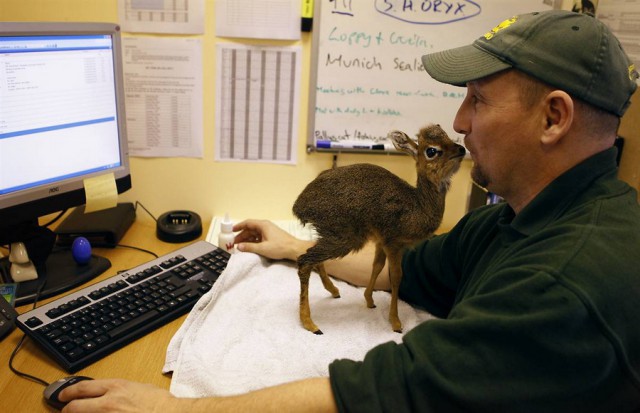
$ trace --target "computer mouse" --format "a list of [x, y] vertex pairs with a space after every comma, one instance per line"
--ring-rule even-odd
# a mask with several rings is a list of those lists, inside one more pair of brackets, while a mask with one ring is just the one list
[[46, 387], [43, 393], [43, 397], [48, 404], [57, 409], [60, 410], [67, 404], [67, 402], [63, 402], [58, 399], [58, 397], [61, 391], [66, 388], [81, 381], [88, 380], [93, 380], [92, 378], [85, 376], [67, 376], [69, 377], [62, 378], [52, 383]]

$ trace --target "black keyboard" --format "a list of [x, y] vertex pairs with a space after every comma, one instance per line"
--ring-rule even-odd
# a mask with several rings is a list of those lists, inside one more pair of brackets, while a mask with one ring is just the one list
[[41, 306], [18, 316], [16, 324], [48, 354], [68, 372], [73, 373], [101, 359], [127, 344], [166, 324], [189, 311], [201, 296], [209, 291], [227, 264], [230, 254], [205, 241], [199, 241], [154, 260]]

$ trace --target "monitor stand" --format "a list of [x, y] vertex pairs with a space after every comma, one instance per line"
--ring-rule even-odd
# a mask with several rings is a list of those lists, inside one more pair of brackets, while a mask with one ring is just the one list
[[[120, 203], [114, 208], [85, 214], [83, 206], [75, 209], [58, 227], [55, 234], [48, 228], [40, 227], [37, 220], [26, 221], [16, 224], [0, 234], [0, 244], [4, 244], [21, 241], [27, 246], [29, 258], [35, 264], [38, 275], [38, 279], [18, 283], [15, 301], [16, 306], [34, 302], [39, 288], [44, 284], [38, 299], [47, 298], [70, 290], [90, 281], [111, 267], [110, 260], [93, 254], [87, 264], [78, 264], [73, 258], [71, 251], [72, 241], [79, 236], [83, 236], [89, 240], [93, 247], [115, 247], [135, 219], [135, 209], [132, 203]], [[8, 258], [1, 258], [0, 269], [5, 274], [9, 274], [10, 263]]]
[[[38, 279], [18, 283], [15, 301], [15, 306], [25, 305], [34, 302], [38, 290], [41, 284], [45, 282], [44, 287], [40, 293], [38, 299], [44, 299], [67, 291], [90, 281], [111, 267], [110, 261], [103, 257], [92, 255], [90, 261], [83, 265], [76, 263], [69, 248], [63, 249], [54, 249], [47, 258], [45, 264], [37, 266]], [[0, 262], [0, 266], [5, 274], [9, 273], [10, 261], [4, 257]]]

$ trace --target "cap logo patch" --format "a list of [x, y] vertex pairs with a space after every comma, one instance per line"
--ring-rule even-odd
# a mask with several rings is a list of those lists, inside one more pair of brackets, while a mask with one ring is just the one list
[[513, 24], [518, 20], [518, 16], [515, 16], [511, 18], [506, 20], [505, 20], [495, 27], [488, 32], [484, 34], [485, 39], [489, 40], [493, 38], [496, 34], [502, 30], [507, 28]]
[[629, 78], [630, 80], [634, 81], [638, 79], [640, 75], [636, 69], [635, 64], [631, 64], [628, 68], [628, 72]]

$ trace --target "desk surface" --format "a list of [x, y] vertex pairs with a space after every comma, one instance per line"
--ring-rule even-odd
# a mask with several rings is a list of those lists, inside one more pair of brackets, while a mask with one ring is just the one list
[[[171, 339], [187, 316], [185, 315], [143, 337], [93, 364], [75, 373], [95, 378], [123, 378], [153, 384], [168, 390], [171, 378], [162, 374], [166, 350]], [[53, 411], [44, 401], [42, 397], [44, 386], [19, 377], [9, 370], [8, 364], [10, 356], [23, 334], [17, 327], [13, 332], [0, 343], [0, 393], [2, 397], [0, 404], [0, 410], [8, 412], [46, 412]], [[14, 367], [18, 370], [52, 382], [69, 374], [41, 351], [31, 340], [27, 339], [14, 359]], [[161, 255], [168, 253], [187, 244], [173, 244], [162, 242], [155, 237], [155, 223], [147, 217], [139, 216], [120, 242], [123, 244], [143, 248]], [[103, 249], [98, 247], [94, 252], [109, 259], [112, 264], [111, 268], [95, 280], [98, 281], [113, 275], [119, 271], [139, 265], [154, 258], [147, 253], [127, 248]], [[30, 309], [33, 304], [17, 307], [17, 312], [22, 313]], [[53, 299], [46, 299], [41, 302], [45, 303]]]

